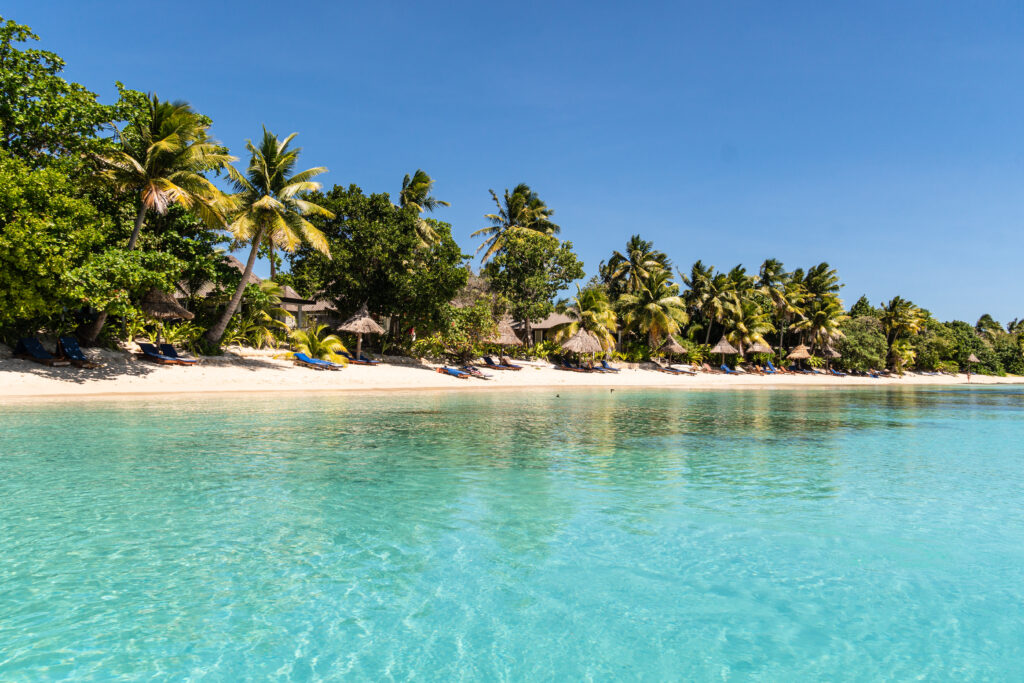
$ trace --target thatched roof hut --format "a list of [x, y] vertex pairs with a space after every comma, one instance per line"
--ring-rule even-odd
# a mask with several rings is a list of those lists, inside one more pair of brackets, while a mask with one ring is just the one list
[[787, 356], [788, 359], [793, 360], [801, 360], [810, 358], [811, 354], [807, 346], [803, 344], [800, 344], [791, 351]]
[[673, 336], [669, 335], [663, 344], [659, 347], [659, 351], [664, 353], [676, 355], [686, 353], [686, 348], [681, 345]]
[[599, 353], [605, 351], [599, 339], [591, 332], [580, 328], [576, 333], [560, 346], [565, 350], [574, 353]]
[[375, 321], [370, 316], [366, 304], [363, 304], [359, 311], [340, 326], [338, 330], [357, 334], [356, 360], [360, 359], [362, 336], [365, 334], [384, 334], [385, 330]]
[[155, 288], [148, 291], [140, 302], [140, 307], [148, 317], [159, 320], [171, 320], [175, 319], [190, 320], [194, 319], [194, 314], [178, 304], [172, 296]]
[[830, 346], [825, 346], [822, 351], [823, 355], [827, 358], [832, 359], [836, 359], [841, 357], [841, 354], [832, 347]]
[[971, 353], [968, 358], [967, 361], [969, 363], [976, 363], [980, 362], [978, 358], [974, 355], [976, 354]]
[[500, 320], [495, 334], [490, 337], [487, 341], [490, 343], [506, 346], [521, 346], [522, 342], [513, 330], [511, 317], [506, 315]]
[[727, 341], [726, 337], [723, 335], [719, 341], [710, 351], [712, 353], [726, 354], [731, 355], [737, 354], [740, 352]]
[[747, 348], [748, 353], [763, 354], [769, 354], [773, 352], [772, 348], [763, 342], [758, 341], [754, 343], [748, 350]]

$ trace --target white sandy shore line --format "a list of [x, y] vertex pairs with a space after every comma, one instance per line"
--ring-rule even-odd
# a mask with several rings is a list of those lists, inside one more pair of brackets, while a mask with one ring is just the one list
[[[549, 363], [525, 363], [522, 371], [486, 371], [493, 379], [459, 379], [437, 373], [434, 365], [410, 363], [406, 358], [374, 367], [352, 366], [338, 372], [309, 370], [262, 353], [205, 358], [196, 367], [160, 366], [119, 353], [105, 352], [101, 369], [51, 368], [23, 360], [0, 359], [0, 399], [80, 397], [91, 396], [201, 394], [237, 392], [263, 393], [276, 392], [412, 391], [421, 390], [474, 390], [550, 387], [724, 389], [768, 389], [822, 387], [932, 386], [967, 385], [967, 376], [930, 376], [908, 375], [903, 378], [834, 377], [819, 375], [777, 375], [773, 376], [701, 374], [694, 376], [674, 376], [648, 369], [624, 369], [618, 374], [578, 373], [555, 369]], [[1024, 377], [989, 377], [973, 375], [971, 385], [1024, 384]]]

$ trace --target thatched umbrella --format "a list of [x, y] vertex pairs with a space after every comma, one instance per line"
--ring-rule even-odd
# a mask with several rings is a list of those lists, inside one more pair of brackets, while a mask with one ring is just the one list
[[497, 327], [496, 333], [490, 337], [487, 342], [503, 346], [521, 346], [522, 342], [515, 333], [512, 327], [512, 322], [510, 317], [506, 315], [500, 321]]
[[788, 359], [793, 360], [801, 360], [809, 358], [811, 355], [807, 345], [801, 344], [791, 350], [791, 352], [787, 356]]
[[967, 368], [968, 382], [970, 382], [971, 376], [971, 364], [980, 362], [978, 358], [972, 352], [967, 359]]
[[724, 357], [726, 354], [731, 355], [739, 354], [739, 351], [729, 343], [724, 334], [719, 341], [710, 351], [712, 353], [717, 353], [721, 354], [721, 361], [724, 365]]
[[686, 353], [686, 350], [673, 336], [669, 335], [663, 344], [659, 347], [659, 351], [667, 354], [676, 355]]
[[761, 354], [769, 354], [774, 353], [770, 346], [761, 341], [757, 341], [747, 351], [748, 353]]
[[370, 317], [366, 304], [363, 304], [357, 313], [350, 318], [338, 328], [341, 331], [357, 334], [357, 344], [355, 357], [358, 361], [361, 355], [361, 343], [363, 334], [382, 334], [386, 331]]
[[566, 351], [578, 354], [601, 353], [604, 349], [598, 337], [591, 332], [581, 328], [560, 346]]
[[181, 306], [168, 294], [159, 289], [153, 288], [146, 293], [140, 302], [140, 307], [147, 316], [157, 321], [158, 325], [157, 346], [161, 343], [163, 321], [177, 319], [190, 320], [194, 319], [194, 314]]

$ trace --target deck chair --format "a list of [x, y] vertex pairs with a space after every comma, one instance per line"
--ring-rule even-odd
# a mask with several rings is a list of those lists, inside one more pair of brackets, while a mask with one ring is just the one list
[[52, 367], [71, 366], [70, 360], [60, 359], [44, 349], [38, 338], [31, 338], [24, 338], [19, 340], [14, 351], [14, 357], [35, 362]]
[[741, 373], [736, 372], [738, 371], [733, 370], [723, 363], [720, 367], [720, 370], [726, 374], [743, 374]]
[[450, 376], [462, 379], [467, 379], [471, 376], [469, 373], [453, 368], [443, 366], [436, 369], [438, 373], [450, 375]]
[[100, 365], [89, 360], [81, 349], [78, 340], [73, 337], [67, 336], [63, 336], [58, 339], [58, 344], [57, 351], [64, 359], [68, 360], [77, 367], [84, 368], [96, 368]]
[[173, 358], [184, 364], [194, 364], [198, 362], [198, 359], [185, 358], [180, 355], [175, 347], [171, 344], [165, 344], [160, 344], [160, 350], [163, 355]]
[[339, 364], [324, 360], [311, 358], [306, 353], [293, 353], [293, 360], [299, 365], [313, 369], [324, 370], [340, 370], [344, 367]]

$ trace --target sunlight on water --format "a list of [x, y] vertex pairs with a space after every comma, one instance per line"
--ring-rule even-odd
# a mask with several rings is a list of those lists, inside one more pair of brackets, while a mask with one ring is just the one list
[[1024, 395], [1020, 388], [984, 390], [707, 392], [563, 391], [248, 399], [137, 400], [0, 406], [0, 680], [208, 677], [213, 680], [351, 678], [506, 680], [620, 678], [727, 680], [1014, 679], [1024, 668]]

